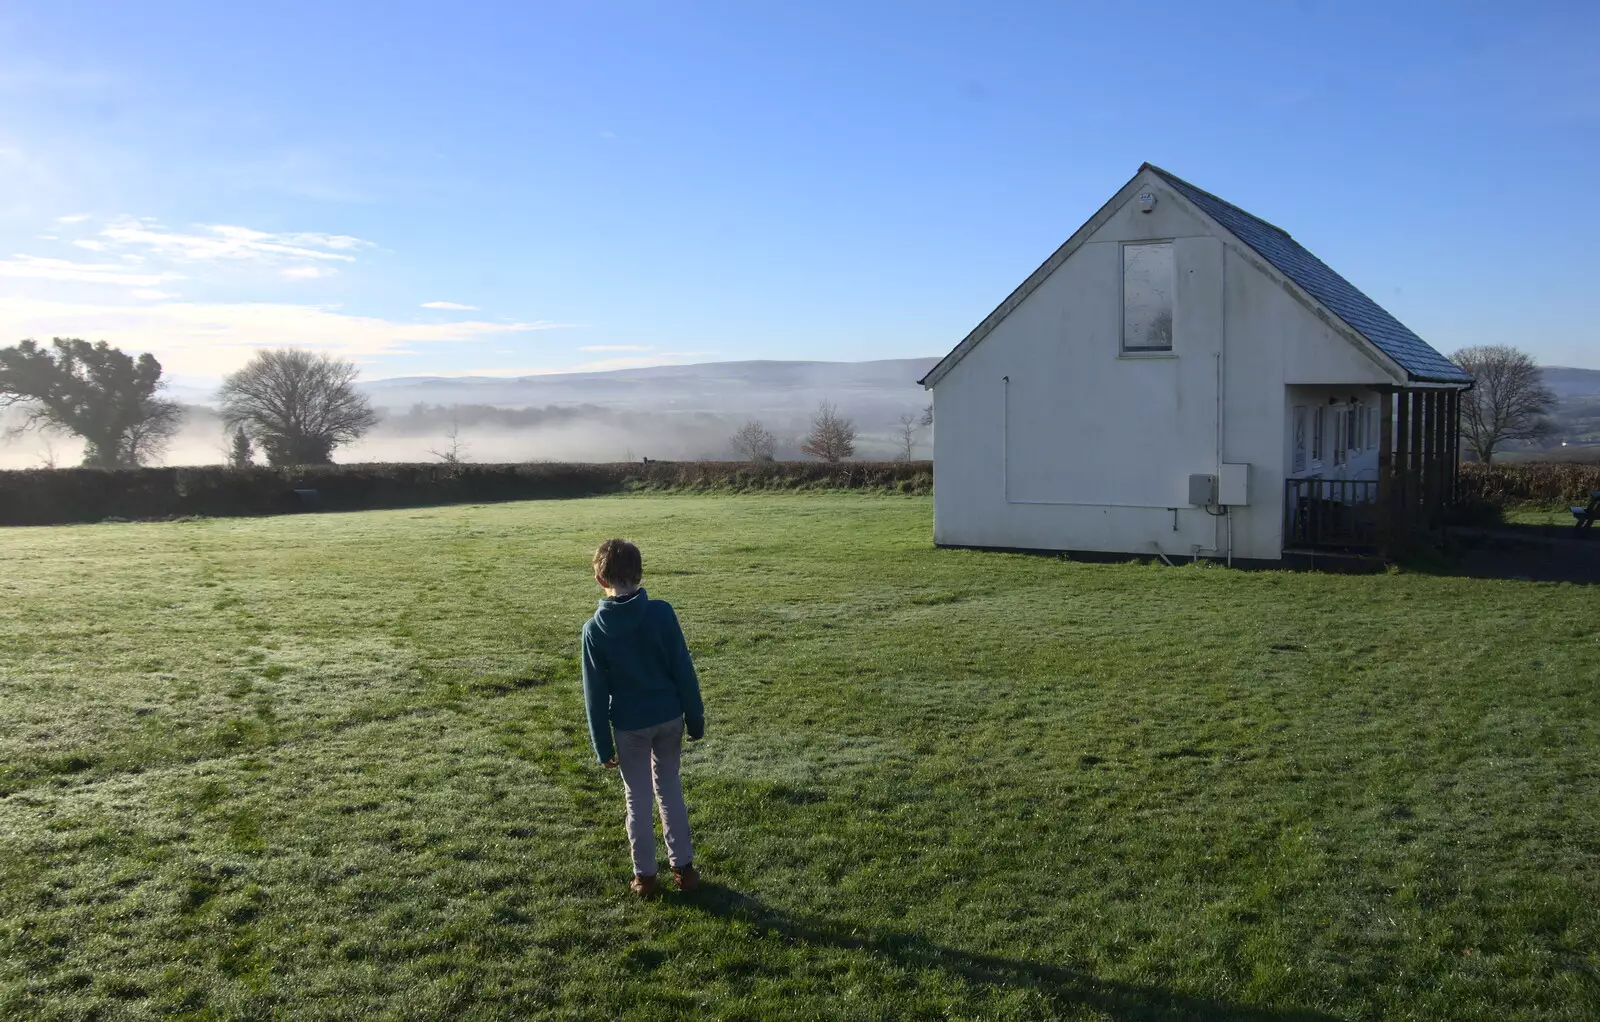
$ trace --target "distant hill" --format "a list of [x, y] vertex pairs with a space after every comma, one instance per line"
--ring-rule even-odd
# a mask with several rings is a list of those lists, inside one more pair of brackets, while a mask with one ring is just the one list
[[[858, 457], [891, 457], [898, 448], [898, 419], [906, 414], [919, 418], [932, 397], [915, 383], [938, 361], [934, 358], [853, 362], [789, 361], [741, 361], [518, 377], [418, 377], [375, 380], [360, 385], [385, 416], [377, 430], [350, 450], [348, 457], [381, 460], [428, 457], [424, 437], [436, 441], [452, 426], [468, 437], [474, 460], [608, 460], [647, 456], [664, 459], [730, 456], [729, 436], [746, 419], [758, 419], [779, 438], [779, 457], [799, 457], [798, 444], [817, 405], [826, 400], [855, 422], [860, 432]], [[919, 429], [917, 454], [928, 457], [928, 431]]]
[[809, 414], [821, 400], [833, 402], [844, 412], [874, 423], [891, 423], [900, 412], [923, 407], [930, 398], [916, 383], [938, 360], [934, 358], [853, 362], [789, 361], [741, 361], [506, 378], [490, 377], [415, 377], [375, 380], [360, 385], [378, 407], [402, 409], [418, 403], [437, 405], [486, 404], [507, 407], [539, 407], [593, 405], [616, 411], [704, 412], [722, 416], [755, 415], [780, 419]]
[[1541, 450], [1587, 448], [1600, 444], [1600, 370], [1565, 367], [1541, 367], [1543, 382], [1558, 396], [1551, 418], [1554, 432], [1542, 446]]
[[1540, 371], [1544, 382], [1559, 398], [1582, 397], [1600, 399], [1600, 369], [1590, 369], [1566, 367], [1542, 367]]

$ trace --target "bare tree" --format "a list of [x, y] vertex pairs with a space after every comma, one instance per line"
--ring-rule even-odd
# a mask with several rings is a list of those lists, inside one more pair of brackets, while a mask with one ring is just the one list
[[1451, 356], [1451, 360], [1475, 378], [1474, 387], [1463, 395], [1461, 405], [1461, 432], [1481, 462], [1490, 463], [1497, 448], [1509, 441], [1536, 440], [1548, 435], [1551, 427], [1546, 417], [1555, 401], [1555, 395], [1544, 385], [1539, 367], [1529, 354], [1508, 345], [1466, 347]]
[[42, 469], [53, 470], [58, 467], [57, 455], [53, 443], [46, 436], [42, 441], [42, 450], [39, 456]]
[[121, 461], [128, 466], [137, 466], [159, 459], [166, 451], [171, 441], [181, 427], [183, 414], [180, 406], [172, 402], [156, 401], [149, 403], [145, 416], [129, 424], [123, 438]]
[[925, 408], [921, 416], [920, 425], [924, 427], [931, 427], [934, 423], [934, 405], [930, 402]]
[[823, 401], [812, 416], [810, 429], [805, 440], [800, 447], [801, 453], [831, 463], [835, 463], [853, 456], [857, 431], [853, 421], [840, 415], [832, 404]]
[[469, 445], [461, 439], [458, 420], [453, 415], [450, 427], [445, 434], [448, 444], [444, 450], [430, 449], [430, 453], [439, 458], [446, 464], [453, 467], [458, 466], [464, 463], [469, 452]]
[[774, 461], [777, 439], [759, 420], [752, 419], [743, 424], [730, 438], [730, 443], [734, 450], [750, 461], [763, 462]]
[[253, 443], [243, 426], [237, 426], [231, 436], [231, 441], [227, 454], [229, 467], [236, 469], [243, 469], [249, 467], [253, 461]]
[[93, 344], [80, 339], [56, 338], [48, 349], [28, 339], [13, 347], [0, 349], [0, 408], [17, 404], [26, 415], [16, 433], [37, 427], [73, 433], [85, 441], [83, 462], [86, 466], [112, 468], [133, 467], [163, 451], [181, 423], [182, 411], [177, 404], [154, 397], [163, 386], [161, 364], [148, 352], [135, 359], [103, 341]]
[[913, 413], [904, 413], [898, 419], [899, 424], [898, 437], [900, 446], [897, 455], [897, 460], [904, 461], [910, 461], [913, 457], [917, 434], [920, 428], [919, 416]]
[[352, 362], [299, 349], [260, 350], [244, 368], [226, 377], [219, 395], [225, 424], [231, 428], [244, 427], [273, 465], [331, 464], [333, 448], [359, 438], [378, 421], [367, 399], [353, 388], [358, 371]]

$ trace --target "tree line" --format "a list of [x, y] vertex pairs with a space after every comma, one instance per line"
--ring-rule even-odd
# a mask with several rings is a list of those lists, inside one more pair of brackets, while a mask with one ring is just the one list
[[[31, 429], [73, 434], [83, 439], [85, 467], [134, 468], [160, 457], [182, 424], [182, 407], [162, 397], [162, 366], [150, 352], [134, 357], [105, 343], [57, 337], [48, 348], [30, 339], [0, 350], [0, 408], [18, 407], [22, 420], [6, 431], [6, 439]], [[359, 370], [350, 361], [297, 348], [258, 350], [244, 367], [226, 376], [217, 395], [224, 424], [230, 433], [229, 462], [240, 467], [252, 463], [258, 450], [272, 466], [330, 464], [334, 450], [361, 437], [379, 421], [368, 399], [354, 388]], [[1507, 346], [1481, 346], [1458, 350], [1451, 359], [1476, 379], [1463, 398], [1460, 427], [1468, 448], [1485, 464], [1507, 443], [1539, 440], [1550, 434], [1549, 413], [1556, 402], [1531, 355]], [[804, 455], [832, 464], [853, 457], [859, 434], [854, 422], [825, 401], [815, 411], [799, 448]], [[747, 461], [774, 461], [780, 441], [760, 420], [751, 419], [730, 436], [730, 448]], [[899, 418], [897, 459], [911, 460], [920, 430], [933, 425], [932, 404], [920, 416], [908, 413]], [[453, 420], [446, 449], [432, 453], [453, 464], [465, 458], [458, 423]]]
[[[823, 401], [812, 415], [807, 432], [798, 445], [801, 453], [825, 462], [834, 463], [853, 457], [859, 433], [853, 420], [841, 415], [833, 404]], [[730, 438], [730, 448], [745, 460], [760, 462], [773, 461], [780, 441], [760, 420], [752, 419], [743, 424]], [[930, 403], [921, 414], [906, 413], [899, 417], [896, 435], [897, 444], [896, 461], [911, 461], [920, 430], [933, 424], [933, 407]]]
[[[71, 434], [83, 439], [85, 467], [135, 468], [159, 458], [182, 425], [183, 407], [159, 395], [165, 385], [159, 361], [150, 352], [134, 357], [105, 343], [57, 337], [48, 348], [31, 339], [0, 351], [0, 408], [15, 406], [22, 411], [20, 423], [9, 429], [7, 439], [29, 430]], [[257, 351], [244, 367], [226, 376], [216, 396], [228, 438], [228, 463], [239, 468], [253, 463], [258, 453], [272, 466], [330, 464], [335, 450], [365, 435], [379, 420], [368, 399], [354, 388], [359, 373], [352, 362], [301, 349], [286, 348]], [[463, 425], [492, 425], [511, 428], [568, 420], [599, 409], [507, 409], [470, 407], [452, 409], [444, 446], [429, 452], [451, 465], [465, 462], [469, 450], [460, 432]], [[830, 464], [854, 458], [859, 433], [854, 421], [826, 401], [817, 408], [798, 447], [802, 454]], [[742, 459], [773, 461], [781, 441], [758, 420], [750, 420], [733, 433], [729, 444]], [[921, 415], [900, 416], [898, 460], [911, 460], [919, 431], [932, 423], [932, 405]], [[419, 405], [393, 419], [400, 427], [427, 428], [436, 410]]]
[[[56, 338], [48, 348], [30, 339], [0, 350], [0, 408], [17, 407], [23, 412], [21, 423], [8, 430], [8, 437], [32, 429], [76, 435], [84, 441], [84, 467], [136, 468], [162, 455], [182, 424], [181, 406], [157, 395], [164, 387], [161, 364], [148, 352], [135, 358], [103, 341], [93, 344], [77, 338]], [[353, 385], [359, 373], [353, 363], [324, 354], [290, 348], [257, 351], [244, 367], [226, 376], [217, 395], [223, 420], [231, 435], [229, 461], [239, 468], [252, 462], [258, 449], [273, 466], [330, 464], [335, 449], [362, 436], [378, 421], [376, 412]]]

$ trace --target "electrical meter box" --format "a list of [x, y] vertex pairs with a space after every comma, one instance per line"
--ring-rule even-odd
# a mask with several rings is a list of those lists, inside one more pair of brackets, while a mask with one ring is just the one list
[[1219, 496], [1218, 503], [1225, 506], [1241, 507], [1248, 506], [1248, 486], [1249, 464], [1222, 464], [1219, 485]]
[[1188, 477], [1188, 500], [1191, 505], [1203, 507], [1210, 506], [1217, 503], [1217, 476], [1208, 474], [1193, 474]]

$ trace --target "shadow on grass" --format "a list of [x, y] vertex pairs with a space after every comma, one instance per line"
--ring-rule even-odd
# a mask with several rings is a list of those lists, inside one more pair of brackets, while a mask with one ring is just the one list
[[1435, 575], [1520, 581], [1565, 582], [1590, 585], [1600, 584], [1600, 533], [1584, 534], [1569, 526], [1507, 524], [1490, 527], [1451, 529], [1444, 550], [1426, 552], [1405, 562], [1408, 570]]
[[864, 951], [890, 959], [900, 967], [910, 969], [938, 969], [976, 983], [1009, 987], [1033, 987], [1060, 1009], [1077, 1004], [1116, 1019], [1229, 1019], [1244, 1022], [1332, 1022], [1336, 1016], [1313, 1010], [1250, 1007], [1153, 987], [1103, 980], [1081, 970], [1046, 963], [973, 953], [941, 946], [915, 934], [840, 927], [826, 920], [788, 915], [748, 895], [714, 884], [706, 884], [699, 892], [676, 899], [685, 908], [769, 929], [790, 940], [814, 946]]

